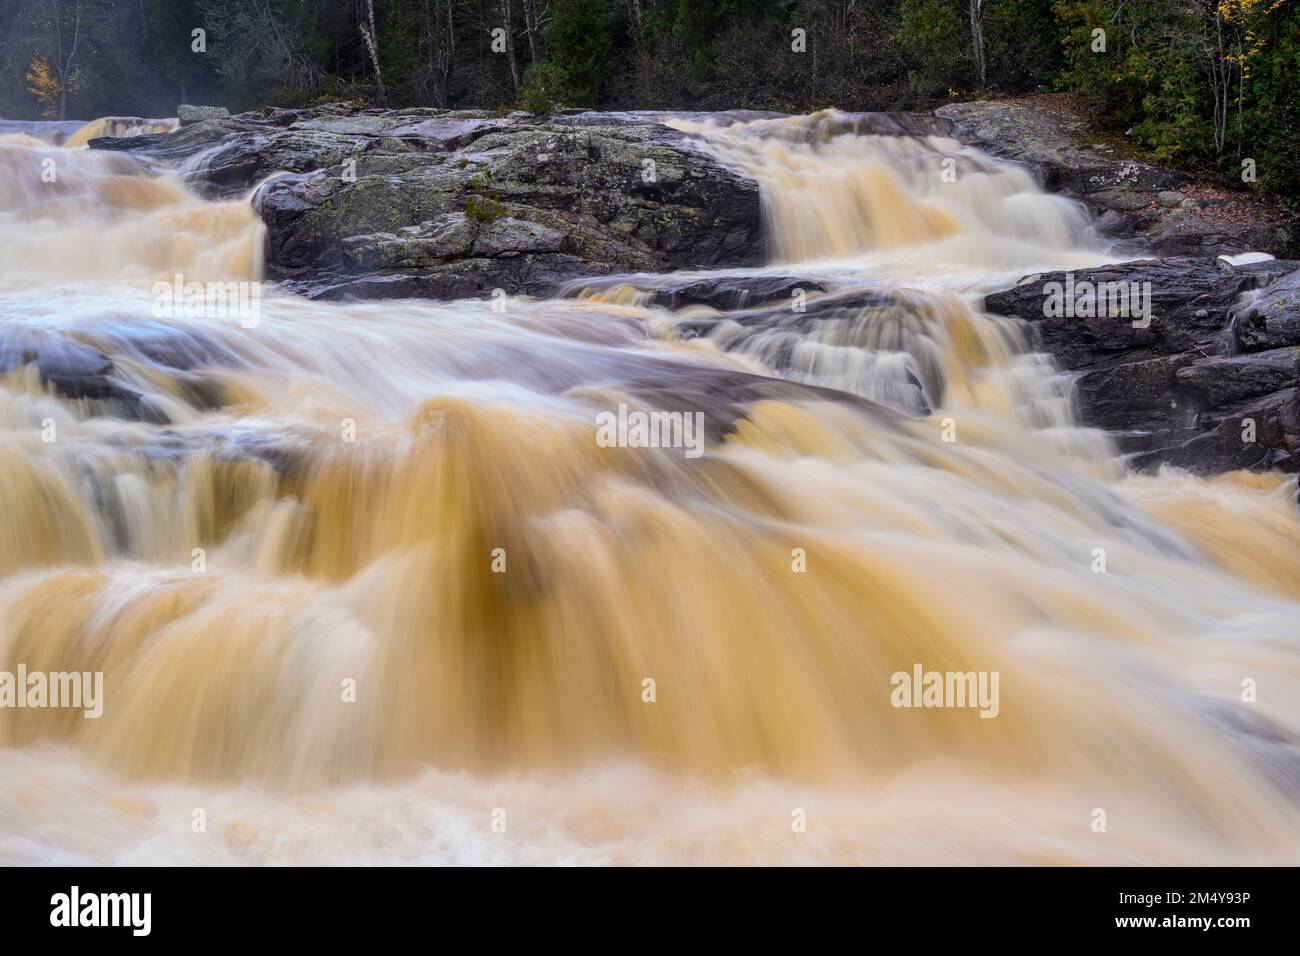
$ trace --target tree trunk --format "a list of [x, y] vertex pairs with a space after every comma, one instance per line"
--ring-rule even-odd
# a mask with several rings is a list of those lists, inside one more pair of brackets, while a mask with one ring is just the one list
[[982, 90], [986, 85], [986, 69], [983, 30], [984, 0], [969, 0], [969, 10], [972, 45], [979, 86]]
[[537, 31], [537, 27], [534, 9], [535, 0], [521, 0], [524, 17], [526, 33], [529, 45], [531, 64], [536, 67], [539, 62]]
[[501, 0], [500, 7], [502, 15], [506, 49], [514, 92], [518, 94], [520, 86], [520, 78], [515, 54], [511, 24], [512, 17], [510, 0]]
[[444, 63], [443, 92], [444, 106], [450, 107], [450, 77], [452, 72], [455, 54], [454, 5], [455, 0], [447, 0], [446, 6], [447, 14], [447, 36], [448, 40], [447, 53]]
[[1226, 142], [1226, 129], [1228, 112], [1230, 107], [1231, 84], [1225, 52], [1222, 24], [1222, 18], [1216, 8], [1215, 17], [1215, 37], [1216, 47], [1212, 54], [1212, 79], [1215, 103], [1214, 120], [1214, 132], [1216, 161], [1221, 160]]
[[1237, 45], [1240, 58], [1238, 62], [1238, 81], [1237, 114], [1238, 125], [1237, 136], [1237, 159], [1241, 160], [1244, 148], [1244, 90], [1245, 56], [1244, 46], [1240, 38]]
[[810, 0], [808, 10], [808, 29], [807, 34], [811, 49], [811, 77], [809, 107], [809, 112], [816, 111], [818, 71], [817, 50], [817, 23], [819, 10], [817, 0]]
[[51, 7], [54, 14], [57, 52], [56, 65], [60, 90], [58, 104], [58, 119], [62, 121], [67, 119], [67, 94], [73, 73], [75, 58], [79, 41], [81, 0], [77, 0], [75, 8], [75, 18], [71, 49], [65, 59], [63, 39], [63, 0], [51, 0]]
[[386, 95], [383, 83], [377, 48], [376, 32], [373, 0], [366, 0], [367, 13], [369, 25], [363, 21], [360, 27], [375, 73], [377, 88], [377, 97], [380, 106], [386, 106]]
[[55, 67], [60, 90], [59, 94], [57, 119], [61, 121], [66, 119], [65, 92], [66, 86], [64, 79], [62, 29], [62, 2], [57, 3], [51, 0], [51, 6], [54, 16], [56, 39], [56, 56]]

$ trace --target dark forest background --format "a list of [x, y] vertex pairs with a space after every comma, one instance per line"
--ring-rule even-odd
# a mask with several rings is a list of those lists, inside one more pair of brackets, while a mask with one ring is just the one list
[[100, 0], [0, 0], [0, 116], [15, 119], [174, 115], [178, 102], [246, 108], [343, 100], [370, 105], [534, 110], [556, 107], [810, 110], [831, 106], [847, 110], [917, 109], [951, 99], [1056, 91], [1075, 91], [1100, 117], [1170, 163], [1234, 173], [1245, 156], [1256, 160], [1260, 186], [1295, 203], [1300, 186], [1300, 0]]

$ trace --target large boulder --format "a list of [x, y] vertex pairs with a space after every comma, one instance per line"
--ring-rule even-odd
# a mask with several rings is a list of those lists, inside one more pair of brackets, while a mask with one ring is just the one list
[[[1076, 377], [1076, 399], [1082, 423], [1110, 431], [1139, 468], [1169, 463], [1207, 474], [1237, 468], [1279, 468], [1300, 471], [1300, 407], [1296, 403], [1297, 359], [1293, 346], [1300, 346], [1300, 316], [1275, 310], [1272, 336], [1243, 343], [1243, 318], [1254, 310], [1283, 297], [1298, 275], [1299, 263], [1274, 260], [1238, 267], [1220, 259], [1185, 257], [1123, 263], [1069, 273], [1061, 272], [1024, 277], [1016, 287], [985, 297], [988, 311], [1025, 320], [1041, 348]], [[1126, 289], [1149, 298], [1133, 309], [1079, 308], [1083, 295], [1104, 289]], [[1075, 290], [1076, 307], [1062, 315], [1060, 290]], [[1132, 314], [1149, 304], [1149, 320]], [[1268, 347], [1266, 351], [1246, 352], [1257, 344]]]
[[1240, 311], [1236, 327], [1237, 340], [1241, 348], [1248, 350], [1270, 349], [1300, 343], [1300, 269], [1278, 278]]
[[267, 225], [267, 277], [283, 280], [288, 288], [315, 297], [461, 297], [492, 292], [547, 294], [575, 276], [758, 264], [764, 258], [758, 184], [702, 151], [691, 136], [631, 114], [546, 117], [432, 110], [373, 111], [334, 106], [303, 110], [271, 109], [194, 123], [168, 135], [91, 141], [94, 148], [130, 151], [178, 169], [198, 192], [216, 199], [239, 195], [264, 182], [253, 202]]

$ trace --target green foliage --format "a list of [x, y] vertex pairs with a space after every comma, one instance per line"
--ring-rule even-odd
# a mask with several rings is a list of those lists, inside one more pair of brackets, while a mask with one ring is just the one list
[[[548, 65], [553, 69], [552, 78], [563, 77], [563, 100], [575, 106], [590, 106], [595, 104], [602, 88], [615, 66], [614, 47], [610, 32], [610, 4], [603, 0], [552, 0], [553, 18], [544, 35], [550, 53]], [[553, 97], [553, 89], [546, 96]]]
[[497, 200], [477, 194], [471, 194], [466, 197], [465, 208], [465, 216], [472, 221], [480, 223], [491, 223], [506, 215], [506, 211], [503, 205]]
[[1300, 207], [1300, 103], [1300, 4], [1293, 1], [1266, 22], [1258, 35], [1265, 45], [1262, 54], [1253, 59], [1245, 80], [1245, 100], [1252, 105], [1243, 115], [1240, 131], [1243, 142], [1242, 157], [1254, 158], [1257, 162], [1260, 187], [1266, 191], [1284, 197], [1294, 206]]
[[1157, 158], [1164, 162], [1186, 164], [1213, 161], [1213, 132], [1205, 112], [1204, 93], [1198, 81], [1194, 63], [1187, 57], [1169, 56], [1160, 75], [1147, 84], [1148, 92], [1144, 96], [1132, 130], [1134, 136], [1154, 150]]
[[[419, 45], [411, 40], [418, 37], [422, 12], [418, 0], [393, 0], [384, 7], [385, 14], [379, 25], [379, 51], [385, 82], [390, 89], [399, 89], [409, 84], [418, 67]], [[319, 50], [327, 54], [328, 44], [326, 37], [314, 33], [308, 40], [308, 47], [317, 63], [321, 63]]]
[[491, 198], [499, 198], [491, 179], [489, 169], [484, 165], [480, 165], [479, 169], [467, 180], [466, 187], [471, 193]]
[[563, 97], [568, 87], [568, 77], [563, 68], [553, 62], [547, 61], [535, 67], [531, 66], [526, 70], [519, 97], [519, 107], [528, 112], [536, 114], [545, 114], [564, 105]]
[[1053, 0], [986, 0], [985, 25], [984, 29], [989, 83], [996, 90], [1029, 90], [1052, 87], [1061, 68], [1062, 58], [1060, 30], [1053, 11]]
[[[1061, 88], [1084, 94], [1101, 115], [1151, 149], [1161, 161], [1190, 166], [1212, 166], [1238, 182], [1243, 158], [1254, 159], [1258, 170], [1258, 187], [1293, 204], [1300, 202], [1300, 164], [1294, 146], [1300, 139], [1300, 8], [1296, 0], [1220, 0], [1216, 3], [1185, 4], [1167, 0], [1058, 0], [1053, 7], [1061, 27], [1067, 66], [1059, 80]], [[1106, 50], [1095, 51], [1092, 30], [1106, 30]]]
[[[1117, 123], [1127, 125], [1139, 118], [1149, 85], [1158, 72], [1158, 65], [1149, 53], [1130, 41], [1133, 33], [1118, 28], [1112, 19], [1113, 5], [1107, 0], [1059, 0], [1054, 8], [1062, 29], [1062, 45], [1067, 65], [1060, 79], [1062, 88], [1086, 94], [1096, 102], [1101, 112], [1110, 117]], [[1105, 50], [1100, 52], [1093, 50], [1095, 42], [1093, 32], [1097, 29], [1105, 30]]]
[[[373, 0], [381, 75], [390, 105], [501, 109], [514, 105], [541, 114], [563, 106], [666, 109], [879, 110], [925, 108], [978, 87], [967, 0], [548, 0]], [[1080, 94], [1096, 113], [1170, 163], [1214, 167], [1236, 179], [1246, 157], [1258, 165], [1258, 188], [1299, 202], [1300, 188], [1300, 0], [984, 0], [985, 95], [1012, 95], [1051, 87]], [[171, 116], [180, 102], [223, 104], [232, 109], [329, 101], [376, 102], [379, 82], [360, 29], [370, 3], [327, 0], [0, 0], [0, 116], [27, 119], [63, 109], [71, 119], [111, 115]], [[79, 18], [81, 32], [74, 63], [59, 65], [58, 27], [67, 39]], [[492, 48], [491, 31], [504, 24], [520, 79], [517, 86], [508, 55]], [[207, 50], [192, 50], [192, 30], [207, 31]], [[1106, 30], [1106, 51], [1093, 51], [1095, 29]], [[792, 30], [804, 30], [805, 49], [792, 49]]]
[[950, 0], [903, 0], [900, 9], [900, 26], [892, 39], [913, 66], [907, 74], [908, 85], [922, 98], [942, 96], [950, 90], [969, 85], [971, 74], [969, 40], [966, 27]]
[[[761, 0], [677, 0], [673, 30], [682, 43], [687, 81], [698, 87], [718, 77], [715, 54], [718, 50], [720, 40], [725, 34], [763, 21], [778, 9], [779, 5]], [[792, 18], [796, 24], [801, 18], [806, 24], [809, 17], [805, 16]]]

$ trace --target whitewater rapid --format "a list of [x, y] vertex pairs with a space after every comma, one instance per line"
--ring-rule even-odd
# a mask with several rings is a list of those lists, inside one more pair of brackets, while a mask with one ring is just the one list
[[[105, 672], [105, 716], [91, 722], [61, 711], [0, 711], [0, 862], [96, 863], [1292, 863], [1297, 856], [1300, 716], [1300, 531], [1290, 478], [1265, 475], [1128, 475], [1105, 436], [1074, 424], [1068, 384], [1014, 322], [982, 313], [980, 294], [1046, 268], [1081, 268], [1113, 259], [1078, 206], [1042, 191], [1027, 172], [939, 137], [877, 136], [820, 114], [722, 127], [676, 123], [761, 183], [774, 263], [750, 272], [810, 276], [888, 296], [847, 323], [816, 319], [752, 332], [740, 321], [693, 340], [678, 333], [708, 310], [655, 308], [629, 283], [553, 300], [317, 303], [263, 289], [257, 323], [154, 315], [157, 280], [259, 281], [264, 231], [247, 202], [208, 203], [190, 194], [177, 176], [119, 155], [43, 142], [37, 129], [0, 136], [0, 447], [0, 666]], [[658, 389], [721, 417], [699, 461], [672, 449], [603, 448], [594, 439], [599, 411], [650, 402]], [[999, 715], [892, 707], [891, 674], [924, 668], [1000, 673]], [[111, 357], [113, 390], [69, 398], [17, 355], [84, 364], [87, 354]], [[748, 390], [740, 418], [717, 407], [740, 383]], [[58, 180], [41, 180], [42, 160], [54, 159]]]

